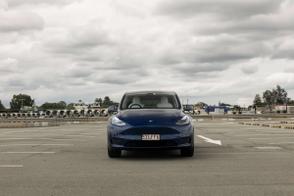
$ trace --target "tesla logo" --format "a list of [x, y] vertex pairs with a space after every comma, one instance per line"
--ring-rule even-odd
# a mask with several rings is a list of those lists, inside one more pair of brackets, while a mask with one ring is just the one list
[[151, 123], [154, 121], [152, 120], [147, 121], [150, 123]]

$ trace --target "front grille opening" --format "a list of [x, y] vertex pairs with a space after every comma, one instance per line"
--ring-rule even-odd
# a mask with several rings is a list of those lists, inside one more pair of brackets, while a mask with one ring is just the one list
[[126, 146], [129, 147], [170, 147], [175, 146], [178, 144], [174, 141], [172, 141], [166, 140], [168, 141], [161, 140], [163, 141], [130, 141], [126, 143]]
[[139, 128], [131, 128], [126, 130], [119, 134], [124, 135], [139, 135], [148, 133], [149, 134], [159, 134], [157, 133], [164, 134], [178, 134], [179, 132], [180, 131], [171, 128], [161, 127], [141, 127], [143, 128], [137, 127]]

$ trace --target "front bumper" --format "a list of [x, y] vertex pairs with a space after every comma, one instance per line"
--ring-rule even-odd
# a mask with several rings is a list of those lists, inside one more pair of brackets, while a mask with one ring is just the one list
[[[175, 127], [147, 127], [131, 127], [124, 129], [117, 129], [117, 127], [108, 127], [108, 143], [109, 147], [118, 149], [122, 150], [143, 149], [178, 149], [189, 148], [194, 146], [194, 131], [192, 126], [180, 127], [181, 128]], [[141, 139], [142, 134], [160, 134], [160, 140], [156, 141], [147, 141]]]
[[[146, 149], [177, 149], [188, 148], [193, 147], [193, 140], [190, 136], [189, 138], [183, 138], [172, 140], [166, 140], [152, 141], [132, 140], [119, 139], [119, 141], [117, 138], [112, 140], [112, 141], [116, 141], [115, 142], [110, 144], [112, 148], [121, 149], [119, 150]], [[187, 142], [182, 143], [179, 141], [183, 141], [184, 140]]]

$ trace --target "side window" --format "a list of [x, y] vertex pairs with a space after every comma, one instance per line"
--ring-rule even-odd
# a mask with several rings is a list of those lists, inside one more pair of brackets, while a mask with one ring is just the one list
[[172, 97], [168, 97], [168, 104], [169, 102], [172, 106], [173, 105], [174, 108], [174, 104], [172, 100], [173, 100]]
[[126, 102], [125, 108], [127, 108], [131, 105], [133, 97], [132, 96], [128, 96]]

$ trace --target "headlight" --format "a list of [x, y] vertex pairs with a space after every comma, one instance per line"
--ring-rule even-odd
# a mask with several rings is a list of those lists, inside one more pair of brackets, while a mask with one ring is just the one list
[[176, 124], [179, 125], [188, 125], [190, 122], [190, 118], [186, 115], [184, 116], [179, 120], [178, 120]]
[[119, 126], [124, 126], [127, 124], [115, 116], [113, 116], [112, 119], [111, 123], [114, 125]]

